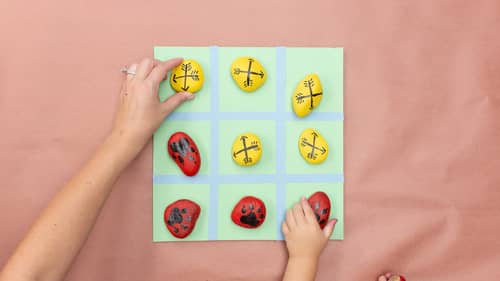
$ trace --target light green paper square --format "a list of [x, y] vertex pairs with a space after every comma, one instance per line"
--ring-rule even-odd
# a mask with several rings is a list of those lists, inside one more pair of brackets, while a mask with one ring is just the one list
[[[223, 184], [219, 186], [218, 232], [218, 240], [276, 240], [276, 222], [275, 209], [276, 203], [275, 192], [276, 188], [274, 184]], [[238, 226], [231, 219], [231, 214], [234, 207], [239, 200], [245, 196], [254, 196], [261, 199], [264, 203], [266, 207], [266, 217], [264, 223], [256, 229], [249, 229]]]
[[286, 107], [286, 111], [292, 111], [292, 95], [299, 82], [308, 74], [315, 73], [319, 76], [323, 89], [323, 95], [321, 103], [314, 110], [311, 114], [315, 112], [343, 112], [343, 48], [286, 48], [286, 98], [287, 96]]
[[[209, 202], [209, 185], [195, 184], [170, 185], [164, 184], [153, 184], [153, 242], [174, 241], [191, 241], [208, 240], [208, 224]], [[193, 201], [200, 205], [201, 209], [200, 215], [193, 231], [190, 235], [183, 239], [176, 238], [167, 229], [164, 222], [164, 211], [167, 206], [180, 199], [188, 199]]]
[[331, 240], [344, 240], [344, 210], [343, 199], [344, 201], [343, 183], [290, 183], [286, 185], [286, 208], [289, 208], [299, 201], [302, 196], [307, 198], [314, 193], [318, 191], [322, 191], [326, 193], [330, 199], [332, 206], [330, 215], [330, 219], [335, 217], [338, 221], [335, 227]]
[[[178, 112], [210, 112], [210, 74], [212, 70], [210, 68], [210, 51], [208, 47], [154, 47], [154, 56], [156, 59], [164, 61], [172, 58], [181, 57], [187, 59], [194, 59], [201, 64], [204, 75], [204, 83], [201, 90], [195, 93], [196, 97], [195, 99], [188, 101], [184, 103], [175, 110]], [[171, 88], [169, 80], [171, 76], [169, 72], [167, 79], [160, 84], [159, 92], [160, 100], [164, 101], [168, 97], [174, 94], [176, 92]]]
[[[225, 120], [219, 122], [219, 166], [220, 174], [226, 175], [229, 174], [274, 174], [276, 170], [276, 122], [273, 120], [256, 121], [240, 120]], [[251, 166], [241, 166], [235, 163], [232, 157], [232, 146], [235, 139], [241, 134], [246, 132], [250, 132], [254, 133], [260, 138], [262, 145], [262, 156], [259, 162]]]
[[[276, 108], [276, 48], [262, 48], [254, 47], [242, 48], [236, 47], [219, 47], [219, 108], [221, 112], [275, 112]], [[265, 83], [254, 92], [246, 92], [240, 89], [232, 78], [231, 73], [231, 65], [234, 60], [243, 56], [248, 56], [253, 57], [259, 61], [266, 70], [267, 76]]]
[[[196, 99], [185, 103], [175, 111], [186, 112], [211, 112], [210, 76], [217, 72], [219, 85], [219, 112], [276, 112], [276, 48], [219, 48], [218, 69], [210, 70], [210, 47], [154, 47], [155, 58], [162, 60], [179, 57], [196, 59], [202, 65], [205, 76], [205, 80], [202, 90], [196, 94]], [[281, 219], [276, 217], [276, 188], [274, 184], [224, 184], [219, 186], [218, 223], [218, 240], [277, 240], [276, 228]], [[153, 184], [153, 241], [187, 241], [208, 240], [208, 219], [210, 199], [209, 184]], [[245, 121], [227, 120], [219, 121], [219, 175], [256, 174], [274, 175], [276, 171], [276, 120], [251, 120]], [[308, 117], [286, 122], [286, 174], [313, 174], [318, 173], [343, 174], [343, 122], [330, 120], [324, 121], [308, 121]], [[291, 111], [291, 96], [298, 82], [309, 73], [317, 73], [321, 80], [324, 92], [323, 100], [315, 112], [343, 112], [343, 48], [286, 48], [285, 75], [286, 111]], [[210, 121], [191, 120], [181, 121], [165, 121], [154, 137], [154, 175], [167, 175], [184, 176], [167, 152], [167, 140], [174, 131], [186, 131], [195, 141], [201, 152], [202, 164], [199, 174], [209, 176], [210, 150]], [[163, 211], [167, 205], [181, 198], [186, 198], [197, 202], [203, 209], [194, 232], [185, 239], [177, 239], [169, 233], [163, 222]], [[286, 188], [286, 208], [291, 207], [302, 195], [307, 197], [316, 191], [321, 190], [328, 193], [333, 203], [333, 208], [331, 216], [339, 219], [332, 239], [344, 239], [343, 200], [343, 183], [287, 183]], [[266, 83], [257, 91], [250, 93], [240, 90], [231, 77], [230, 66], [233, 60], [241, 56], [252, 56], [258, 59], [264, 66], [268, 75]], [[266, 201], [267, 213], [266, 223], [256, 232], [238, 227], [231, 220], [230, 215], [235, 203], [245, 195], [253, 195]], [[234, 163], [231, 156], [231, 147], [236, 136], [247, 131], [255, 132], [261, 138], [263, 145], [263, 157], [258, 164], [248, 167], [241, 167]], [[328, 159], [323, 163], [315, 166], [307, 164], [300, 154], [298, 148], [298, 138], [303, 129], [311, 127], [317, 129], [327, 140], [330, 149]], [[160, 99], [164, 100], [173, 93], [168, 79], [160, 85]]]
[[[287, 174], [343, 174], [343, 121], [309, 121], [301, 120], [299, 121], [288, 121], [286, 124], [286, 170]], [[327, 159], [323, 162], [319, 164], [308, 164], [300, 153], [298, 144], [301, 133], [308, 128], [312, 128], [318, 131], [327, 141], [329, 150]]]
[[209, 171], [210, 155], [210, 121], [192, 121], [168, 120], [163, 123], [154, 135], [153, 146], [153, 151], [154, 155], [153, 160], [153, 167], [154, 175], [172, 175], [185, 176], [180, 169], [169, 155], [168, 153], [167, 146], [168, 140], [173, 133], [180, 131], [187, 133], [193, 140], [196, 144], [200, 152], [201, 162], [201, 166], [198, 175], [208, 175]]

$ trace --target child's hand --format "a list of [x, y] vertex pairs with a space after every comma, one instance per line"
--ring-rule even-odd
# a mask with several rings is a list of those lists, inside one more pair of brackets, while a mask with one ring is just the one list
[[193, 94], [184, 92], [173, 95], [163, 102], [160, 102], [158, 94], [159, 86], [160, 82], [166, 78], [167, 72], [182, 62], [181, 58], [172, 59], [164, 62], [144, 58], [139, 64], [133, 64], [128, 67], [128, 73], [122, 85], [120, 95], [120, 99], [117, 111], [112, 134], [118, 136], [120, 142], [125, 142], [128, 149], [130, 149], [134, 157], [139, 153], [155, 131], [169, 114], [177, 107], [185, 101], [194, 98]]
[[305, 198], [302, 198], [295, 206], [287, 211], [285, 221], [282, 225], [282, 229], [286, 242], [289, 254], [289, 259], [305, 260], [315, 262], [317, 261], [323, 249], [326, 245], [332, 233], [337, 220], [335, 219], [330, 220], [322, 231], [311, 207]]

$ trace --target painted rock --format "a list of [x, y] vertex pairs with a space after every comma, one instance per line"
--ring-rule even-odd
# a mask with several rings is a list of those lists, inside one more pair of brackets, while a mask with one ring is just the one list
[[299, 149], [300, 153], [307, 162], [311, 164], [318, 164], [324, 161], [328, 156], [328, 145], [326, 139], [322, 137], [320, 133], [316, 130], [309, 128], [302, 132], [299, 138]]
[[232, 148], [232, 155], [233, 159], [238, 165], [245, 166], [250, 166], [256, 164], [260, 160], [262, 153], [262, 147], [261, 142], [258, 136], [253, 133], [243, 133], [237, 137], [233, 143]]
[[242, 227], [247, 228], [256, 228], [260, 226], [265, 220], [266, 216], [266, 209], [265, 205], [261, 199], [251, 196], [246, 196], [241, 199], [235, 206], [231, 214], [231, 218], [234, 223]]
[[194, 60], [190, 59], [185, 59], [181, 64], [176, 67], [171, 71], [171, 75], [170, 82], [172, 88], [177, 92], [186, 92], [195, 93], [201, 89], [204, 81], [204, 75], [200, 64]]
[[402, 276], [396, 275], [394, 275], [390, 277], [388, 281], [406, 281], [406, 279]]
[[311, 113], [313, 109], [317, 107], [320, 103], [322, 99], [323, 92], [321, 84], [319, 77], [315, 74], [309, 74], [301, 81], [300, 81], [293, 94], [292, 99], [293, 110], [298, 117], [304, 117]]
[[167, 228], [172, 235], [178, 238], [185, 238], [192, 232], [195, 227], [198, 218], [200, 214], [201, 210], [200, 206], [196, 203], [190, 200], [186, 199], [182, 199], [174, 202], [167, 206], [164, 212], [164, 221]]
[[320, 191], [313, 194], [308, 198], [308, 201], [312, 208], [314, 212], [321, 229], [323, 229], [327, 224], [329, 219], [331, 207], [331, 203], [329, 198], [327, 194], [323, 192]]
[[195, 143], [186, 133], [182, 132], [176, 132], [169, 138], [168, 143], [168, 153], [176, 163], [183, 173], [187, 176], [192, 176], [196, 175], [200, 168], [201, 164], [201, 159], [199, 151]]
[[267, 78], [267, 74], [263, 66], [255, 58], [249, 57], [241, 57], [232, 62], [231, 68], [231, 74], [238, 87], [247, 92], [251, 92], [256, 90], [263, 85]]

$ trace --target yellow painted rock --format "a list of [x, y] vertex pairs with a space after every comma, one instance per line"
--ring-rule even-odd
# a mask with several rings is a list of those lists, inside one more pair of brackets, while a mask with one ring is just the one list
[[253, 133], [243, 133], [236, 138], [232, 146], [232, 155], [233, 159], [238, 165], [245, 166], [250, 166], [256, 164], [260, 160], [262, 153], [262, 147], [261, 142], [258, 136]]
[[313, 109], [317, 107], [320, 103], [322, 99], [323, 92], [321, 84], [319, 77], [315, 74], [308, 74], [304, 79], [300, 81], [293, 94], [292, 101], [294, 111], [298, 117], [304, 117], [311, 113]]
[[299, 140], [299, 149], [300, 153], [305, 160], [309, 163], [314, 164], [318, 164], [322, 162], [327, 158], [328, 154], [328, 145], [326, 139], [316, 130], [310, 128], [304, 130], [301, 134]]
[[172, 88], [177, 92], [186, 92], [195, 93], [201, 89], [204, 81], [204, 76], [202, 68], [200, 64], [194, 60], [190, 59], [185, 59], [182, 63], [173, 69], [171, 73], [170, 83]]
[[232, 77], [238, 86], [244, 91], [251, 92], [256, 90], [263, 85], [267, 78], [267, 74], [263, 66], [255, 58], [249, 57], [240, 57], [233, 62], [231, 66], [231, 73]]

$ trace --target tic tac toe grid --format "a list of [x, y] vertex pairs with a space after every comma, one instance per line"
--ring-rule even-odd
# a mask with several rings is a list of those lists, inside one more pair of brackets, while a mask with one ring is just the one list
[[[343, 195], [343, 48], [249, 48], [212, 46], [208, 47], [154, 47], [155, 58], [165, 60], [174, 57], [192, 58], [200, 63], [206, 76], [202, 90], [197, 93], [195, 99], [187, 102], [170, 115], [154, 135], [153, 162], [153, 241], [258, 240], [282, 240], [281, 225], [286, 210], [304, 196], [308, 196], [317, 191], [326, 191], [332, 202], [331, 217], [337, 217], [338, 221], [332, 239], [342, 240], [344, 236]], [[202, 210], [194, 231], [184, 239], [175, 238], [166, 229], [163, 219], [163, 213], [166, 206], [181, 198], [193, 200], [201, 206]], [[199, 173], [193, 177], [185, 177], [167, 153], [167, 140], [175, 131], [184, 131], [192, 137], [200, 150], [202, 163]], [[323, 101], [307, 118], [297, 118], [291, 108], [291, 96], [296, 86], [306, 74], [315, 72], [319, 75], [323, 88]], [[259, 60], [266, 69], [268, 77], [264, 85], [255, 92], [247, 93], [239, 89], [232, 79], [230, 69], [231, 61], [242, 56], [251, 56]], [[265, 202], [267, 210], [266, 220], [259, 228], [248, 230], [235, 225], [230, 218], [232, 209], [239, 199], [248, 195], [259, 197]], [[231, 147], [236, 137], [243, 132], [255, 132], [262, 141], [263, 154], [259, 163], [249, 167], [241, 167], [232, 162]], [[299, 136], [305, 128], [315, 128], [327, 139], [329, 146], [329, 156], [321, 165], [310, 165], [303, 160], [298, 149]], [[174, 93], [167, 80], [160, 85], [160, 99], [163, 100]]]

